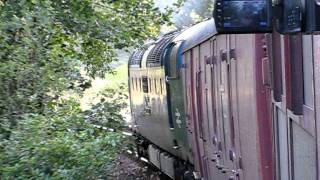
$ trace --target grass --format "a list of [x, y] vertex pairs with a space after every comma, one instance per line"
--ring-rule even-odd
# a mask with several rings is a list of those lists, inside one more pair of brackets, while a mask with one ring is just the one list
[[120, 84], [126, 84], [127, 86], [128, 80], [128, 68], [127, 64], [124, 64], [115, 69], [116, 74], [115, 75], [109, 74], [106, 76], [107, 81], [108, 81], [110, 86], [108, 87], [116, 87]]

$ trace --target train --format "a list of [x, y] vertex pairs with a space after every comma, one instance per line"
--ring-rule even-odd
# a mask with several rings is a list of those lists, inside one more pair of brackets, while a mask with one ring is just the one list
[[[230, 16], [230, 12], [236, 12], [235, 8], [244, 7], [243, 1], [229, 0], [216, 0], [214, 17], [181, 30], [173, 31], [141, 46], [134, 51], [128, 61], [128, 76], [131, 114], [133, 121], [132, 131], [135, 133], [138, 156], [146, 159], [170, 178], [177, 180], [192, 180], [196, 179], [211, 180], [315, 180], [320, 179], [320, 139], [318, 135], [320, 131], [320, 62], [320, 19], [301, 20], [299, 28], [294, 24], [274, 25], [268, 1], [258, 0], [256, 5], [246, 9], [264, 13], [251, 13], [246, 18], [260, 16], [250, 23], [242, 24], [241, 16]], [[276, 18], [280, 21], [288, 8], [285, 5]], [[315, 2], [313, 12], [320, 14], [320, 5]], [[219, 19], [221, 15], [229, 17]]]

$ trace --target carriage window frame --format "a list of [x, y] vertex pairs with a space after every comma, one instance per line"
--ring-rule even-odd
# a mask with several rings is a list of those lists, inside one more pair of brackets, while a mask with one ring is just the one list
[[134, 80], [133, 76], [131, 79], [132, 91], [135, 91]]
[[275, 31], [272, 35], [272, 43], [273, 41], [272, 48], [272, 55], [273, 53], [272, 60], [272, 81], [271, 81], [273, 92], [273, 97], [276, 102], [280, 102], [282, 101], [282, 97], [284, 94], [284, 90], [283, 73], [284, 73], [282, 70], [283, 67], [281, 45], [282, 39], [280, 34], [276, 32]]
[[158, 86], [157, 83], [158, 83], [157, 78], [154, 78], [154, 83], [155, 93], [158, 94], [159, 94]]
[[288, 37], [287, 42], [288, 40], [289, 58], [289, 63], [290, 67], [289, 74], [290, 78], [289, 89], [289, 94], [287, 95], [290, 99], [289, 103], [290, 103], [288, 108], [293, 111], [294, 115], [301, 115], [303, 114], [304, 94], [304, 80], [303, 65], [302, 34], [300, 33], [298, 34], [292, 35]]
[[[303, 58], [303, 81], [304, 79], [303, 88], [303, 96], [304, 96], [303, 100], [303, 104], [308, 107], [313, 109], [314, 107], [314, 85], [313, 81], [309, 81], [307, 80], [311, 78], [312, 79], [314, 75], [314, 71], [313, 69], [314, 65], [313, 58], [313, 39], [311, 35], [304, 35], [302, 38]], [[305, 47], [305, 44], [311, 44], [311, 48]]]
[[141, 79], [140, 77], [138, 83], [139, 81], [138, 85], [139, 83], [139, 92], [143, 91], [142, 90], [142, 88], [141, 85], [142, 87]]
[[134, 81], [135, 85], [136, 91], [138, 91], [138, 78], [135, 78], [135, 83]]
[[161, 77], [160, 79], [160, 95], [164, 94], [163, 93], [163, 81]]
[[143, 93], [149, 93], [149, 78], [146, 76], [142, 76], [142, 87]]
[[149, 86], [149, 93], [150, 93], [154, 92], [152, 90], [152, 83], [151, 78], [148, 78]]

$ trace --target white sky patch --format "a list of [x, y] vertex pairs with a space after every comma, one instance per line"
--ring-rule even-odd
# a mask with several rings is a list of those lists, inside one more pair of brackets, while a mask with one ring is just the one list
[[162, 11], [164, 11], [166, 7], [171, 6], [172, 6], [172, 4], [176, 1], [174, 0], [154, 0], [155, 4], [156, 7], [160, 7], [158, 8]]

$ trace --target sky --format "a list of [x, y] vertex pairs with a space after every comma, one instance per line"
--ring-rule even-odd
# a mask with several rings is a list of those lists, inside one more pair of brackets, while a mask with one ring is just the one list
[[170, 6], [176, 1], [172, 0], [154, 0], [156, 6], [160, 8], [160, 10], [162, 10], [163, 11], [165, 7]]

